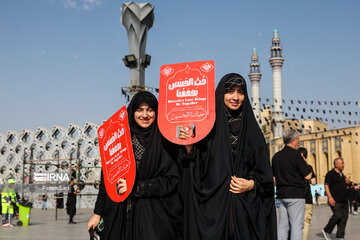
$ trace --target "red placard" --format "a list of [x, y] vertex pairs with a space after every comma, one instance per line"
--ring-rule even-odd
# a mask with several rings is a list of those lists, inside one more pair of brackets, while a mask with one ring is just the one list
[[[215, 119], [215, 86], [214, 82], [215, 68], [214, 61], [210, 60], [208, 61], [203, 61], [163, 65], [160, 70], [159, 108], [158, 119], [159, 128], [164, 137], [174, 143], [184, 145], [194, 143], [204, 138], [210, 131], [213, 126]], [[191, 126], [195, 128], [195, 135], [191, 138], [184, 140], [178, 138], [179, 131], [178, 128], [179, 124], [186, 127]]]
[[[98, 136], [100, 153], [104, 180], [106, 189], [108, 195], [113, 201], [118, 202], [125, 200], [130, 193], [134, 184], [136, 171], [136, 168], [131, 141], [131, 137], [129, 127], [126, 107], [124, 106], [102, 125], [98, 130]], [[126, 179], [127, 190], [123, 195], [118, 194], [117, 187], [117, 183], [120, 178]]]

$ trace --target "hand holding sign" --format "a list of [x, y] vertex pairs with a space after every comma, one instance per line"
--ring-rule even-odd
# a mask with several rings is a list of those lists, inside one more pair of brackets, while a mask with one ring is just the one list
[[194, 126], [190, 125], [191, 126], [186, 127], [182, 125], [178, 125], [179, 135], [178, 133], [178, 138], [181, 139], [187, 139], [195, 136], [195, 131]]
[[177, 144], [186, 145], [192, 144], [204, 138], [210, 131], [214, 123], [215, 119], [214, 68], [214, 61], [204, 61], [165, 65], [161, 66], [160, 75], [159, 106], [159, 114], [158, 118], [159, 128], [164, 137], [170, 141]]
[[127, 190], [127, 186], [126, 179], [119, 179], [117, 183], [117, 190], [119, 195], [120, 195], [124, 194]]

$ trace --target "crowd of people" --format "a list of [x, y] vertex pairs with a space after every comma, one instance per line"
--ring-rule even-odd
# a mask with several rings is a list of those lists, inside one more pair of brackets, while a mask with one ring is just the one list
[[[136, 177], [134, 185], [129, 196], [125, 201], [118, 203], [112, 201], [107, 194], [102, 176], [94, 212], [88, 223], [88, 229], [93, 229], [105, 239], [139, 240], [144, 239], [154, 240], [177, 239], [196, 240], [200, 239], [215, 240], [223, 239], [230, 240], [250, 239], [269, 240], [294, 240], [307, 239], [312, 217], [312, 198], [310, 186], [316, 184], [316, 177], [311, 166], [306, 163], [307, 153], [306, 148], [298, 148], [299, 140], [299, 132], [290, 129], [284, 133], [284, 149], [274, 155], [271, 167], [268, 149], [251, 107], [244, 78], [240, 74], [232, 73], [224, 76], [220, 81], [215, 91], [216, 119], [211, 131], [205, 138], [194, 144], [182, 146], [171, 143], [162, 136], [157, 125], [158, 105], [156, 97], [151, 93], [144, 91], [137, 93], [132, 99], [128, 107], [129, 124], [136, 166]], [[325, 181], [325, 189], [332, 210], [334, 214], [322, 232], [326, 238], [338, 224], [337, 238], [343, 238], [347, 217], [347, 200], [340, 198], [343, 181], [346, 189], [348, 179], [341, 173], [343, 168], [338, 165], [344, 160], [338, 157], [334, 162], [334, 169], [327, 174]], [[194, 137], [194, 128], [190, 126], [178, 126], [179, 131], [178, 138], [185, 139]], [[122, 194], [128, 191], [125, 178], [118, 181], [118, 192]], [[277, 222], [274, 195], [274, 185], [279, 203], [279, 225]], [[319, 193], [316, 198], [317, 204]]]

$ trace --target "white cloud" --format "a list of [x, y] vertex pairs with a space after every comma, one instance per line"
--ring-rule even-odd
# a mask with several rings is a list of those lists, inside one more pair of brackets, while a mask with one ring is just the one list
[[183, 43], [179, 42], [178, 41], [177, 46], [180, 48], [185, 48], [185, 45]]
[[[102, 5], [102, 1], [104, 0], [60, 0], [60, 2], [65, 8], [69, 8], [80, 9], [87, 11], [95, 8]], [[49, 0], [52, 1], [54, 0]]]
[[101, 5], [102, 0], [83, 0], [83, 9], [85, 10], [89, 10]]
[[71, 54], [71, 57], [74, 59], [78, 59], [79, 57], [79, 55], [75, 54]]
[[75, 1], [71, 0], [61, 0], [61, 2], [65, 8], [77, 8], [77, 3]]

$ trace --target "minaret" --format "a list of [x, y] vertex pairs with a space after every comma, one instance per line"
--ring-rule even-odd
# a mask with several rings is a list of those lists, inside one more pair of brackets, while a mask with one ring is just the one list
[[258, 61], [259, 59], [256, 52], [256, 48], [253, 48], [253, 54], [251, 58], [250, 71], [249, 77], [251, 81], [252, 89], [252, 106], [256, 120], [259, 124], [260, 114], [260, 87], [259, 85], [262, 74], [260, 72], [260, 64]]
[[271, 54], [269, 62], [270, 62], [272, 68], [273, 86], [273, 95], [274, 103], [273, 114], [272, 119], [274, 120], [272, 129], [274, 138], [282, 137], [283, 133], [283, 123], [284, 121], [282, 105], [282, 67], [284, 60], [282, 51], [282, 47], [280, 45], [280, 39], [278, 36], [278, 32], [276, 28], [274, 31], [274, 36], [272, 40]]

